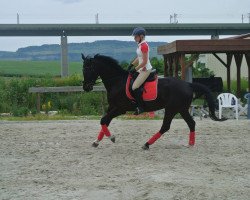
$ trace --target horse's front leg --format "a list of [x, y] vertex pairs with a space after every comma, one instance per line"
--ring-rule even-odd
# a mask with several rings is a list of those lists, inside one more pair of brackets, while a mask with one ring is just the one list
[[92, 145], [93, 147], [97, 147], [98, 146], [100, 141], [103, 139], [104, 135], [108, 137], [114, 144], [115, 142], [115, 136], [111, 134], [108, 128], [109, 125], [112, 119], [120, 115], [126, 113], [124, 112], [123, 112], [116, 107], [110, 107], [108, 110], [107, 114], [104, 116], [102, 118], [100, 122], [101, 126], [101, 129], [96, 140], [94, 141]]

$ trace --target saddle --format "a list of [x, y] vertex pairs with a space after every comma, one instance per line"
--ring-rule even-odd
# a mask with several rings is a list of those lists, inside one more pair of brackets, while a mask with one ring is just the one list
[[[144, 101], [151, 101], [156, 99], [157, 97], [158, 90], [157, 89], [158, 81], [158, 77], [155, 69], [153, 69], [146, 81], [139, 87], [143, 89], [143, 92], [142, 96]], [[128, 98], [132, 101], [136, 100], [135, 99], [132, 94], [133, 94], [132, 86], [135, 80], [139, 74], [137, 71], [136, 73], [128, 75], [126, 86], [126, 94]]]

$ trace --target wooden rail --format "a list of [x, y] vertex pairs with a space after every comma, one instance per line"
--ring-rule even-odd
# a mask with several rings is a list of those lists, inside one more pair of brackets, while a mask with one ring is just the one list
[[[45, 93], [53, 93], [76, 92], [84, 92], [83, 87], [81, 86], [65, 86], [61, 87], [30, 87], [28, 91], [30, 93], [36, 93], [37, 95], [37, 110], [38, 114], [40, 112], [41, 102], [41, 98], [40, 94]], [[100, 92], [105, 93], [106, 91], [105, 87], [103, 86], [94, 86], [92, 91], [96, 92]], [[104, 105], [103, 107], [103, 112], [104, 110]], [[103, 96], [103, 100], [104, 102], [104, 98]]]

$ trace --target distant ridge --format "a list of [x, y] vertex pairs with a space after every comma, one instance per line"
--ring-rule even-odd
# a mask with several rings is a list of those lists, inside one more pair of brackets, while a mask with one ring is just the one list
[[[68, 52], [69, 57], [69, 61], [81, 61], [81, 53], [84, 53], [86, 55], [90, 55], [101, 54], [113, 57], [114, 58], [121, 62], [126, 61], [132, 60], [136, 55], [135, 51], [137, 46], [134, 41], [129, 41], [107, 40], [100, 40], [100, 41], [80, 43], [69, 43], [68, 47], [69, 53]], [[61, 56], [60, 51], [61, 53], [60, 45], [56, 44], [46, 44], [39, 46], [30, 46], [23, 48], [19, 48], [16, 52], [0, 51], [0, 60], [26, 60], [41, 61], [45, 60], [50, 61], [60, 60]], [[159, 57], [157, 54], [157, 47], [166, 43], [164, 42], [149, 42], [150, 48], [150, 57]]]

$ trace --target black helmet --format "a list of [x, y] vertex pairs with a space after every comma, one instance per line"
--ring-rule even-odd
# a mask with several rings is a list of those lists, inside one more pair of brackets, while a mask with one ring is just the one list
[[144, 35], [145, 37], [146, 33], [146, 30], [145, 29], [141, 27], [138, 27], [134, 29], [132, 33], [132, 36], [140, 35]]

